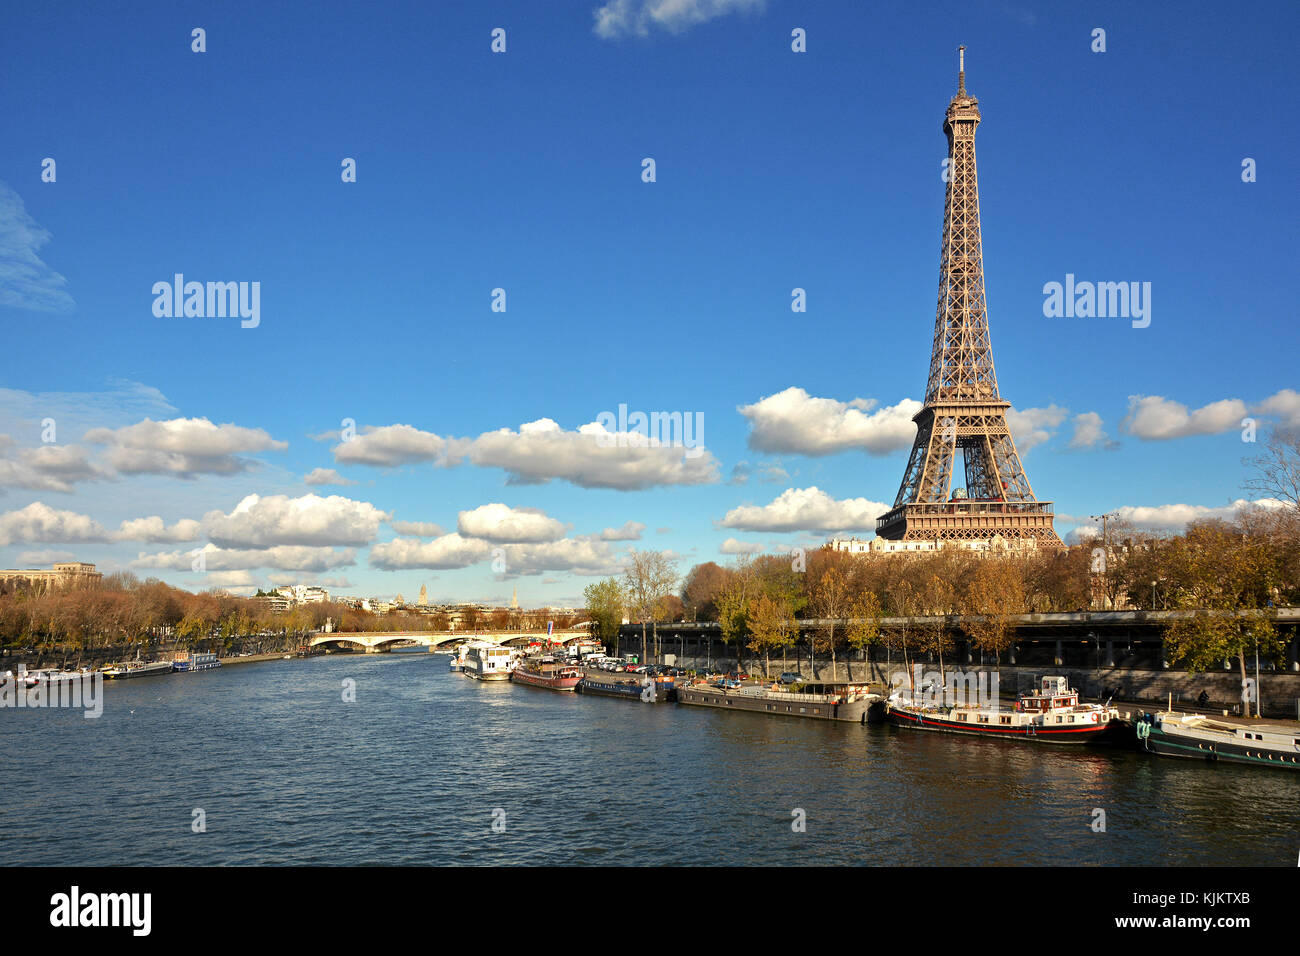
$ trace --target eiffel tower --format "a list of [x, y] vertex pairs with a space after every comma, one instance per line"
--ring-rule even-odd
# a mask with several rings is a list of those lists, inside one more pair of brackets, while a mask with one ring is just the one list
[[[1062, 546], [1053, 528], [1052, 505], [1034, 498], [1004, 415], [1010, 404], [999, 395], [990, 342], [984, 284], [974, 138], [981, 117], [976, 99], [965, 91], [964, 46], [959, 48], [959, 89], [947, 108], [943, 129], [949, 142], [948, 179], [942, 240], [937, 314], [928, 383], [923, 408], [914, 417], [918, 431], [893, 509], [877, 520], [878, 537], [896, 540], [991, 540], [998, 535], [1011, 547]], [[951, 488], [956, 452], [961, 451], [965, 488]]]

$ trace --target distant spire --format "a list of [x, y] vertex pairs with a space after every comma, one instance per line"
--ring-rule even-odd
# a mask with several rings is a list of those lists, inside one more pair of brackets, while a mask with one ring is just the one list
[[964, 52], [965, 48], [962, 44], [959, 48], [959, 86], [958, 95], [963, 97], [966, 93], [965, 86], [964, 63]]

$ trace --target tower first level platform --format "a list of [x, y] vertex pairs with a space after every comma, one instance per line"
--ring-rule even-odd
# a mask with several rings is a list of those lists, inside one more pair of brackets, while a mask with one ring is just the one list
[[1019, 502], [958, 499], [941, 503], [914, 503], [897, 506], [877, 520], [876, 531], [881, 538], [897, 540], [984, 540], [999, 535], [1010, 544], [1031, 539], [1044, 546], [1061, 547], [1061, 540], [1054, 530], [1052, 502]]

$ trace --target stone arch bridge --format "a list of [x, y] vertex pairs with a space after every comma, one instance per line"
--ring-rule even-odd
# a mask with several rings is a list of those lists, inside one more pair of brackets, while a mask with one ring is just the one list
[[[309, 649], [332, 646], [342, 650], [360, 650], [366, 653], [382, 653], [391, 651], [396, 646], [423, 646], [430, 652], [453, 647], [457, 644], [473, 640], [490, 642], [500, 645], [524, 647], [535, 641], [546, 642], [546, 632], [499, 632], [477, 633], [455, 632], [375, 632], [320, 633], [311, 638], [307, 645]], [[587, 630], [556, 632], [549, 637], [553, 642], [567, 645], [576, 640], [589, 636]]]

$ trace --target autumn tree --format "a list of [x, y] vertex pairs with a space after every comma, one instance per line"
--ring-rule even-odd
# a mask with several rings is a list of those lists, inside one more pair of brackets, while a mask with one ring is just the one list
[[688, 619], [694, 621], [711, 621], [717, 618], [716, 598], [726, 584], [730, 575], [728, 571], [713, 561], [695, 565], [690, 569], [685, 577], [681, 592], [681, 599]]
[[952, 582], [938, 569], [926, 577], [920, 591], [919, 600], [928, 620], [922, 629], [922, 648], [938, 656], [941, 686], [946, 688], [946, 674], [943, 654], [953, 647], [947, 617], [956, 611], [957, 591]]
[[750, 633], [750, 620], [751, 606], [747, 579], [739, 576], [726, 585], [715, 598], [720, 636], [724, 644], [735, 645], [737, 652], [737, 670], [743, 669], [743, 650]]
[[900, 620], [898, 626], [887, 633], [886, 642], [890, 647], [900, 647], [903, 655], [905, 672], [911, 677], [911, 665], [909, 651], [909, 637], [914, 627], [912, 620], [918, 613], [918, 590], [908, 577], [899, 574], [888, 584], [886, 590], [888, 606], [890, 615]]
[[793, 641], [796, 624], [788, 595], [777, 592], [760, 591], [757, 597], [751, 600], [748, 618], [753, 638], [749, 646], [757, 652], [763, 652], [765, 664], [764, 675], [770, 677], [770, 656], [773, 648], [781, 648], [784, 668], [786, 650]]
[[[832, 680], [835, 680], [836, 656], [835, 652], [837, 628], [840, 620], [847, 617], [852, 601], [848, 575], [841, 566], [832, 565], [824, 568], [813, 582], [809, 594], [808, 609], [820, 622], [818, 627], [826, 636], [826, 644], [830, 651]], [[811, 641], [810, 664], [816, 677], [815, 641]]]
[[968, 619], [966, 629], [976, 647], [995, 656], [995, 661], [1000, 670], [1001, 654], [1012, 645], [1015, 631], [1015, 616], [1025, 613], [1025, 587], [1022, 566], [1017, 558], [990, 558], [983, 559], [975, 572], [963, 600], [963, 610]]
[[[881, 639], [881, 608], [879, 600], [873, 590], [867, 590], [860, 593], [854, 600], [849, 612], [850, 618], [847, 624], [846, 633], [847, 644], [852, 648], [859, 651], [866, 651]], [[852, 665], [850, 660], [849, 667], [849, 679], [852, 680]]]
[[1280, 661], [1286, 644], [1264, 609], [1271, 605], [1280, 577], [1276, 551], [1269, 547], [1266, 535], [1218, 519], [1192, 523], [1182, 537], [1171, 544], [1167, 557], [1175, 607], [1192, 612], [1169, 623], [1163, 641], [1170, 662], [1182, 663], [1194, 672], [1204, 671], [1221, 661], [1237, 659], [1243, 683], [1247, 677], [1246, 652], [1258, 653], [1264, 659]]

